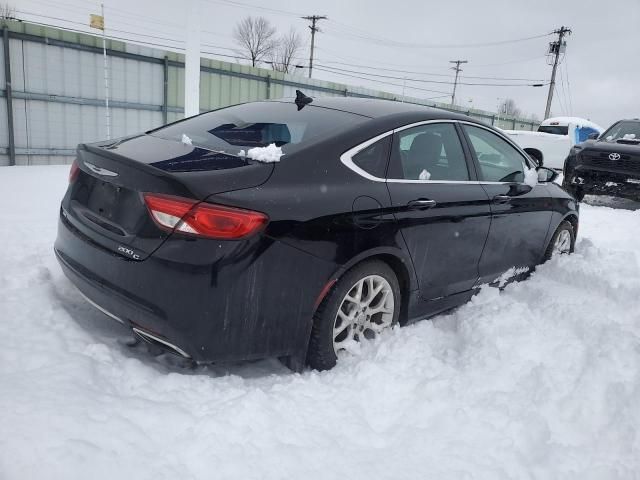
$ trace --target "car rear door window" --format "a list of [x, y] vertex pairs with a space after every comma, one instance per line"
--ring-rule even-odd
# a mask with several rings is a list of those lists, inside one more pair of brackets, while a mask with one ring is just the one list
[[393, 167], [389, 174], [389, 178], [393, 178], [409, 180], [452, 181], [467, 181], [470, 177], [463, 149], [455, 127], [452, 123], [432, 123], [418, 126], [399, 131], [394, 135], [392, 151], [393, 157]]
[[463, 125], [464, 128], [470, 140], [472, 148], [475, 152], [480, 168], [483, 180], [493, 182], [516, 182], [520, 183], [524, 181], [524, 172], [525, 160], [518, 150], [494, 133], [486, 129], [469, 125]]
[[389, 148], [391, 137], [387, 136], [363, 149], [352, 157], [352, 160], [354, 164], [372, 176], [383, 179], [386, 173], [389, 152]]

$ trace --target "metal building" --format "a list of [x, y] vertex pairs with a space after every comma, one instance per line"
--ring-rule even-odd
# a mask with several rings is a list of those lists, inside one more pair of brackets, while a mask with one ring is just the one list
[[[4, 21], [0, 65], [0, 165], [28, 165], [70, 163], [78, 143], [106, 139], [103, 74], [102, 37], [14, 21]], [[183, 117], [184, 107], [184, 55], [116, 41], [108, 40], [107, 46], [110, 92], [111, 136], [116, 137], [143, 131]], [[401, 100], [394, 94], [280, 73], [270, 70], [204, 58], [201, 61], [200, 104], [203, 111], [248, 101], [293, 96], [297, 88], [312, 96], [339, 95]], [[510, 118], [501, 120], [499, 127], [532, 130], [537, 125], [528, 120]], [[461, 111], [492, 124], [496, 124], [496, 114], [477, 110]], [[449, 105], [438, 104], [417, 98], [406, 97], [403, 101], [452, 109]], [[9, 116], [8, 103], [13, 107]]]

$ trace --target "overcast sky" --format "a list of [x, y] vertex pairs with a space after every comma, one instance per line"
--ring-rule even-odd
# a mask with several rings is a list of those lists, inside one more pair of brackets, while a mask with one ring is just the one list
[[[306, 44], [298, 62], [307, 66], [309, 29], [299, 15], [324, 14], [330, 18], [319, 23], [323, 31], [316, 36], [315, 78], [401, 93], [403, 79], [372, 77], [368, 80], [346, 76], [367, 77], [366, 73], [425, 80], [421, 82], [406, 81], [406, 94], [423, 98], [443, 96], [436, 101], [446, 101], [452, 85], [425, 81], [452, 82], [449, 60], [466, 59], [460, 82], [502, 84], [548, 82], [552, 73], [545, 54], [552, 36], [509, 42], [514, 40], [545, 35], [564, 24], [574, 31], [567, 41], [567, 52], [559, 71], [552, 109], [554, 115], [570, 114], [588, 118], [606, 127], [619, 118], [640, 116], [640, 0], [559, 0], [555, 1], [487, 0], [398, 0], [394, 1], [302, 0], [201, 0], [203, 49], [231, 55], [235, 46], [232, 34], [235, 23], [246, 15], [263, 16], [284, 33], [293, 27], [304, 36]], [[114, 29], [111, 34], [184, 48], [188, 2], [184, 0], [105, 0], [107, 30]], [[500, 98], [512, 98], [525, 114], [543, 117], [548, 87], [459, 85], [457, 104], [495, 111]], [[99, 2], [73, 0], [14, 0], [9, 4], [16, 8], [18, 17], [84, 30], [90, 13], [99, 13]], [[469, 77], [515, 78], [528, 80], [490, 80]], [[398, 86], [374, 82], [375, 78]], [[435, 92], [416, 91], [412, 86]], [[351, 70], [340, 75], [336, 69]], [[319, 68], [334, 69], [332, 74]]]

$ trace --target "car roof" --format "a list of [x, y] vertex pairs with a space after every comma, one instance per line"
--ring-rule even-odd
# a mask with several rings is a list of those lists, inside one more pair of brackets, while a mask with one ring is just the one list
[[[327, 97], [315, 97], [310, 105], [317, 107], [328, 108], [347, 112], [373, 118], [377, 118], [405, 113], [410, 114], [422, 114], [426, 120], [431, 119], [440, 119], [475, 120], [465, 115], [437, 108], [391, 100], [366, 98], [346, 97]], [[294, 102], [294, 98], [282, 98], [274, 101], [285, 102]]]

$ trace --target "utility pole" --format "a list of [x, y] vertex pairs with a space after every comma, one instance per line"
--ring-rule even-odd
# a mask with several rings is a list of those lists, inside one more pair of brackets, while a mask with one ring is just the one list
[[309, 25], [311, 32], [311, 45], [310, 49], [309, 72], [308, 77], [311, 78], [312, 76], [313, 61], [314, 49], [314, 45], [315, 33], [320, 30], [316, 25], [316, 21], [327, 19], [327, 16], [319, 15], [312, 15], [310, 16], [300, 17], [303, 19], [311, 21], [311, 25]]
[[551, 107], [555, 85], [556, 73], [561, 53], [564, 53], [566, 46], [566, 41], [564, 41], [564, 37], [571, 34], [573, 32], [567, 27], [561, 25], [561, 28], [554, 31], [553, 33], [558, 35], [558, 40], [549, 44], [549, 52], [547, 53], [554, 55], [552, 72], [545, 112], [544, 119], [549, 118]]
[[459, 74], [462, 70], [460, 67], [461, 64], [465, 64], [469, 62], [466, 60], [456, 60], [448, 62], [456, 65], [456, 66], [450, 68], [456, 72], [455, 76], [451, 105], [454, 106], [455, 104], [455, 100], [456, 90]]

